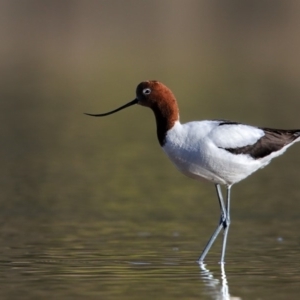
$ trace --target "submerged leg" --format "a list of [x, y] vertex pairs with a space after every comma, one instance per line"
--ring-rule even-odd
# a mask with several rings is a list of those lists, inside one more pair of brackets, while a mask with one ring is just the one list
[[[226, 207], [225, 209], [222, 193], [221, 188], [219, 184], [215, 185], [218, 197], [221, 213], [219, 224], [218, 226], [209, 240], [198, 260], [199, 263], [204, 261], [205, 258], [210, 249], [221, 230], [223, 227], [225, 231], [228, 226], [227, 225], [227, 216], [229, 216], [229, 212], [228, 214]], [[225, 249], [224, 246], [224, 241], [223, 239], [223, 244], [224, 254], [225, 256], [226, 243], [226, 239], [225, 242]], [[227, 203], [226, 205], [229, 209], [228, 198], [228, 192], [227, 194]], [[227, 228], [226, 238], [227, 240], [227, 236], [228, 230]], [[222, 255], [223, 257], [223, 253], [222, 251]], [[221, 260], [222, 262], [222, 257]]]

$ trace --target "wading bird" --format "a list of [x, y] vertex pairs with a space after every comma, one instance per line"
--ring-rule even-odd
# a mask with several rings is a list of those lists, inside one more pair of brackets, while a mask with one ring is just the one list
[[[244, 179], [257, 170], [264, 167], [274, 158], [284, 153], [287, 148], [300, 140], [300, 130], [287, 130], [255, 127], [235, 122], [223, 120], [211, 120], [197, 121], [181, 124], [179, 120], [179, 109], [175, 97], [170, 89], [158, 81], [143, 81], [136, 87], [136, 98], [130, 102], [112, 111], [101, 114], [86, 114], [95, 117], [101, 117], [109, 115], [135, 104], [149, 107], [154, 113], [156, 120], [157, 135], [160, 145], [169, 158], [181, 172], [189, 177], [199, 180], [205, 180], [215, 184], [217, 194], [221, 212], [219, 224], [201, 254], [198, 261], [202, 263], [218, 235], [223, 227], [224, 231], [221, 259], [220, 263], [224, 263], [227, 239], [230, 223], [230, 194], [232, 185]], [[225, 185], [227, 190], [226, 203], [224, 203], [221, 189], [221, 185]]]

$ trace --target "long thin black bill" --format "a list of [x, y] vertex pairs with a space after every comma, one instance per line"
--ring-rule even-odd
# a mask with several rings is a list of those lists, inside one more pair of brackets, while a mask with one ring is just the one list
[[109, 115], [119, 111], [123, 109], [138, 103], [138, 99], [134, 99], [134, 100], [114, 110], [106, 113], [100, 114], [96, 114], [84, 113], [87, 115], [96, 117], [100, 117]]

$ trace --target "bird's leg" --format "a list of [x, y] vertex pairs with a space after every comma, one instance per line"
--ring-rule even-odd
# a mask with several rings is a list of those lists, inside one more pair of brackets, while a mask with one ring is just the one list
[[221, 187], [219, 184], [216, 184], [216, 189], [221, 212], [220, 219], [220, 224], [222, 224], [224, 229], [226, 228], [227, 210], [227, 203], [226, 205], [226, 209], [224, 204], [223, 197]]
[[[221, 213], [219, 224], [215, 231], [209, 240], [203, 251], [198, 260], [199, 263], [203, 262], [207, 254], [214, 242], [220, 232], [223, 227], [225, 231], [226, 227], [227, 229], [227, 216], [228, 214], [224, 204], [221, 188], [219, 184], [217, 184], [215, 185], [218, 197]], [[225, 249], [226, 247], [226, 240], [225, 242]], [[224, 247], [224, 242], [223, 244], [223, 249]]]
[[221, 259], [220, 263], [224, 263], [226, 261], [224, 261], [226, 249], [227, 239], [229, 230], [230, 222], [230, 199], [231, 189], [231, 185], [227, 186], [227, 192], [226, 207], [225, 211], [226, 209], [225, 221], [221, 224], [223, 224], [224, 232], [222, 250]]

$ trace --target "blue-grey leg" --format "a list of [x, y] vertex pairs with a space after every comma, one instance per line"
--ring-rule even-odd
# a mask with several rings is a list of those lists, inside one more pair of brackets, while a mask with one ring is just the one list
[[230, 199], [231, 189], [231, 185], [227, 186], [227, 190], [226, 209], [226, 213], [225, 220], [223, 223], [224, 232], [222, 249], [221, 260], [220, 262], [223, 263], [225, 262], [225, 256], [227, 240], [229, 230], [230, 222]]
[[[221, 188], [222, 187], [218, 184], [215, 185], [217, 191], [218, 199], [220, 206], [221, 214], [219, 224], [215, 231], [209, 240], [198, 260], [199, 263], [202, 263], [214, 242], [223, 227], [225, 231], [226, 227], [227, 228], [227, 217], [229, 214], [226, 209], [224, 203]], [[225, 241], [225, 249], [224, 246], [224, 241], [223, 239], [223, 243], [224, 255], [225, 255], [226, 244], [226, 240]], [[229, 208], [228, 196], [228, 192], [227, 194], [227, 200], [226, 204]], [[224, 259], [223, 255], [223, 251], [222, 254], [223, 259]], [[227, 235], [226, 233], [226, 238], [227, 240]], [[227, 230], [227, 234], [228, 232], [228, 228]], [[221, 261], [222, 263], [222, 258]]]

